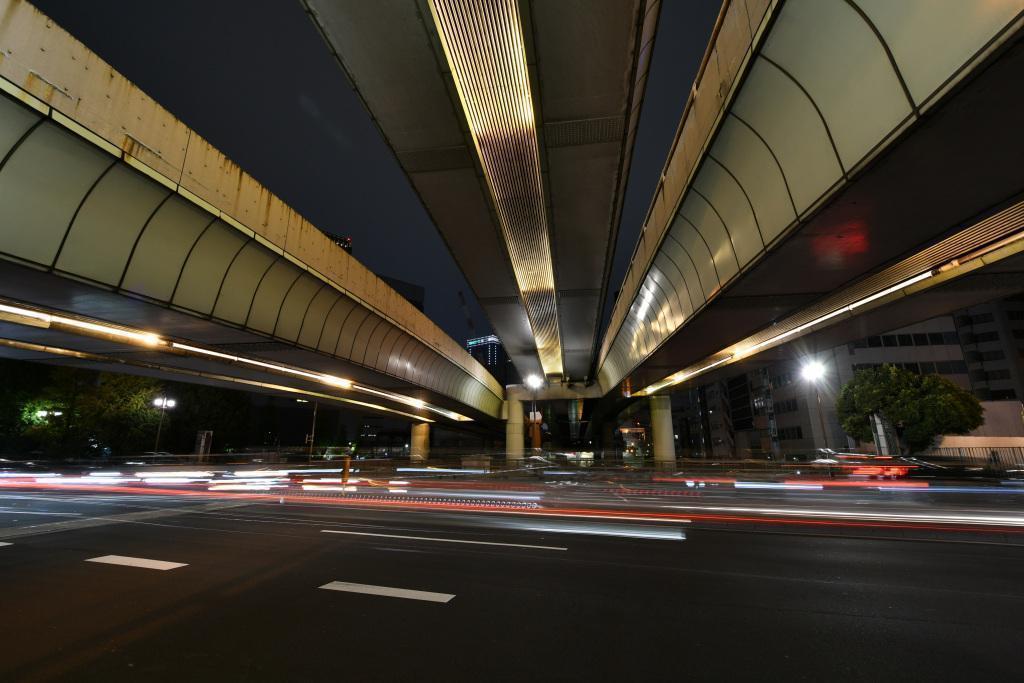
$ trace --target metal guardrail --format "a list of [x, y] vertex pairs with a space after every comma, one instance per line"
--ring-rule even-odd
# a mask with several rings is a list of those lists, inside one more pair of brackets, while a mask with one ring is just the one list
[[967, 467], [1006, 471], [1024, 470], [1024, 448], [1016, 447], [963, 447], [961, 448], [935, 448], [920, 456], [921, 459], [939, 464], [952, 464]]

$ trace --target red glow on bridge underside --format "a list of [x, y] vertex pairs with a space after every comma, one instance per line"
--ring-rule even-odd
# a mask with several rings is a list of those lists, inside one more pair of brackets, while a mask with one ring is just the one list
[[848, 221], [844, 224], [838, 226], [827, 234], [819, 234], [811, 237], [811, 247], [816, 264], [831, 268], [842, 268], [847, 266], [850, 259], [866, 253], [869, 249], [869, 243], [866, 223], [860, 218]]

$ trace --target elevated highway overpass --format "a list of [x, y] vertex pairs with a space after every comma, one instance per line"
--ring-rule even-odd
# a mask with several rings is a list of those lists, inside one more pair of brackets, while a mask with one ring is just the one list
[[[303, 1], [303, 5], [353, 84], [450, 248], [521, 373], [547, 376], [546, 388], [504, 390], [451, 339], [240, 169], [26, 4], [7, 2], [0, 29], [3, 131], [0, 182], [5, 353], [45, 358], [56, 348], [89, 354], [75, 362], [119, 364], [141, 372], [192, 374], [196, 381], [245, 381], [278, 392], [292, 387], [393, 410], [413, 420], [447, 419], [494, 428], [505, 417], [509, 453], [522, 452], [522, 399], [660, 395], [699, 377], [770, 359], [784, 343], [835, 344], [896, 321], [905, 324], [1020, 288], [1024, 141], [1017, 121], [1022, 102], [1024, 0], [966, 3], [950, 0], [729, 0], [724, 3], [603, 338], [599, 324], [632, 149], [660, 8], [653, 0], [547, 3], [469, 0]], [[119, 334], [92, 324], [122, 326]]]
[[[590, 291], [605, 290], [606, 262], [595, 258], [594, 247], [614, 236], [635, 123], [657, 25], [657, 3], [607, 2], [592, 4], [430, 0], [386, 3], [371, 13], [359, 3], [305, 0], [305, 5], [444, 235], [521, 372], [548, 375], [539, 397], [654, 395], [810, 334], [834, 341], [878, 324], [899, 309], [903, 324], [1013, 287], [1024, 187], [1019, 170], [1024, 148], [1018, 122], [1024, 66], [1022, 1], [732, 0], [724, 2], [602, 341], [589, 358], [579, 354], [592, 328], [580, 323], [590, 305], [564, 284], [587, 272]], [[518, 270], [523, 240], [534, 245], [551, 242], [550, 253], [531, 252], [537, 269], [552, 268], [543, 304]], [[622, 117], [624, 149], [581, 133], [612, 114]], [[536, 312], [546, 306], [557, 313], [559, 336], [548, 335]], [[547, 212], [508, 213], [509, 200], [545, 205]], [[581, 125], [567, 151], [556, 132], [572, 120]], [[926, 305], [892, 304], [930, 290]], [[564, 364], [551, 363], [552, 338], [559, 342]], [[525, 146], [539, 159], [523, 162], [514, 151]], [[970, 274], [970, 285], [952, 282]], [[514, 399], [534, 393], [515, 389]]]
[[[1021, 40], [1023, 3], [1018, 0], [984, 3], [851, 0], [726, 1], [691, 94], [597, 359], [600, 390], [652, 395], [826, 327], [857, 330], [852, 320], [893, 300], [921, 292], [1014, 254], [1023, 226], [1020, 207], [1024, 184], [1019, 170], [1024, 148], [1016, 113], [1024, 103], [1019, 85], [1024, 75], [1024, 47]], [[904, 306], [903, 324], [945, 311], [932, 306]]]
[[586, 383], [594, 377], [601, 313], [606, 296], [619, 220], [660, 8], [659, 0], [570, 0], [550, 2], [507, 0], [303, 0], [305, 6], [424, 204], [521, 375], [547, 376], [552, 382]]
[[[616, 234], [621, 187], [656, 28], [657, 5], [612, 1], [587, 5], [446, 0], [384, 3], [371, 12], [358, 2], [304, 2], [466, 273], [521, 372], [548, 375], [547, 396], [580, 395], [651, 394], [820, 327], [876, 309], [890, 299], [956, 277], [949, 264], [1013, 235], [1022, 227], [1014, 211], [984, 222], [1021, 199], [1019, 165], [1024, 146], [1016, 121], [1020, 100], [1022, 0], [984, 3], [852, 0], [727, 0], [723, 5], [601, 345], [585, 360], [566, 330], [587, 337], [592, 328], [578, 324], [593, 305], [563, 283], [605, 274], [607, 263], [594, 258], [593, 248]], [[546, 341], [533, 316], [529, 288], [515, 289], [518, 252], [522, 239], [552, 243], [550, 257], [535, 254], [538, 268], [551, 264], [564, 362], [559, 373], [544, 361]], [[569, 121], [589, 125], [616, 112], [623, 117], [625, 149], [579, 134], [564, 148], [557, 131]], [[505, 215], [512, 180], [550, 206], [546, 216]], [[536, 147], [543, 181], [534, 188], [534, 166], [517, 161], [503, 145]], [[528, 121], [522, 129], [490, 115], [492, 109], [519, 105]], [[534, 233], [517, 233], [517, 218], [532, 224]], [[941, 267], [944, 277], [924, 283], [921, 278]], [[592, 45], [602, 45], [600, 59], [593, 59]], [[594, 278], [591, 292], [608, 286]]]
[[26, 2], [0, 2], [0, 302], [0, 355], [84, 365], [291, 395], [308, 395], [371, 412], [381, 412], [422, 424], [438, 422], [493, 430], [502, 415], [504, 389], [469, 354], [397, 293], [194, 132]]

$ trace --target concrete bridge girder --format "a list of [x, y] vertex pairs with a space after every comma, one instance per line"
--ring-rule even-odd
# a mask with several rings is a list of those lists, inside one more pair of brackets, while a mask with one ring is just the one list
[[[1021, 152], [1011, 113], [1022, 61], [1014, 44], [1020, 34], [1024, 2], [966, 3], [913, 0], [897, 3], [832, 0], [790, 0], [779, 4], [749, 0], [726, 3], [692, 92], [601, 348], [598, 377], [605, 392], [629, 376], [638, 387], [659, 379], [645, 365], [683, 367], [861, 277], [894, 258], [913, 252], [966, 220], [993, 209], [1021, 189], [1015, 169]], [[944, 107], [967, 92], [970, 103]], [[910, 148], [903, 160], [886, 153]], [[761, 298], [748, 308], [729, 305]], [[971, 186], [951, 179], [971, 176]], [[989, 83], [973, 89], [972, 77]]]
[[[71, 282], [124, 296], [136, 310], [139, 300], [225, 326], [225, 339], [238, 330], [355, 365], [390, 381], [422, 388], [493, 418], [500, 413], [504, 390], [465, 350], [353, 258], [28, 3], [4, 2], [0, 41], [5, 56], [0, 68], [0, 182], [0, 258]], [[31, 302], [31, 294], [13, 277], [6, 280], [0, 294]], [[62, 301], [69, 313], [92, 314], [75, 306], [91, 298], [77, 294]], [[116, 323], [117, 308], [104, 298], [107, 319]]]

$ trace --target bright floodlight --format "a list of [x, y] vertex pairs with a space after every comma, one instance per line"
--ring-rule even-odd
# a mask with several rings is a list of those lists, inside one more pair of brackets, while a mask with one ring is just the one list
[[543, 384], [543, 380], [535, 374], [531, 374], [525, 378], [525, 382], [528, 387], [535, 390], [540, 388]]
[[162, 397], [159, 397], [153, 400], [153, 406], [160, 408], [174, 408], [176, 404], [176, 400]]
[[801, 374], [804, 379], [810, 382], [815, 382], [821, 379], [825, 374], [825, 365], [815, 360], [804, 365], [801, 370]]

